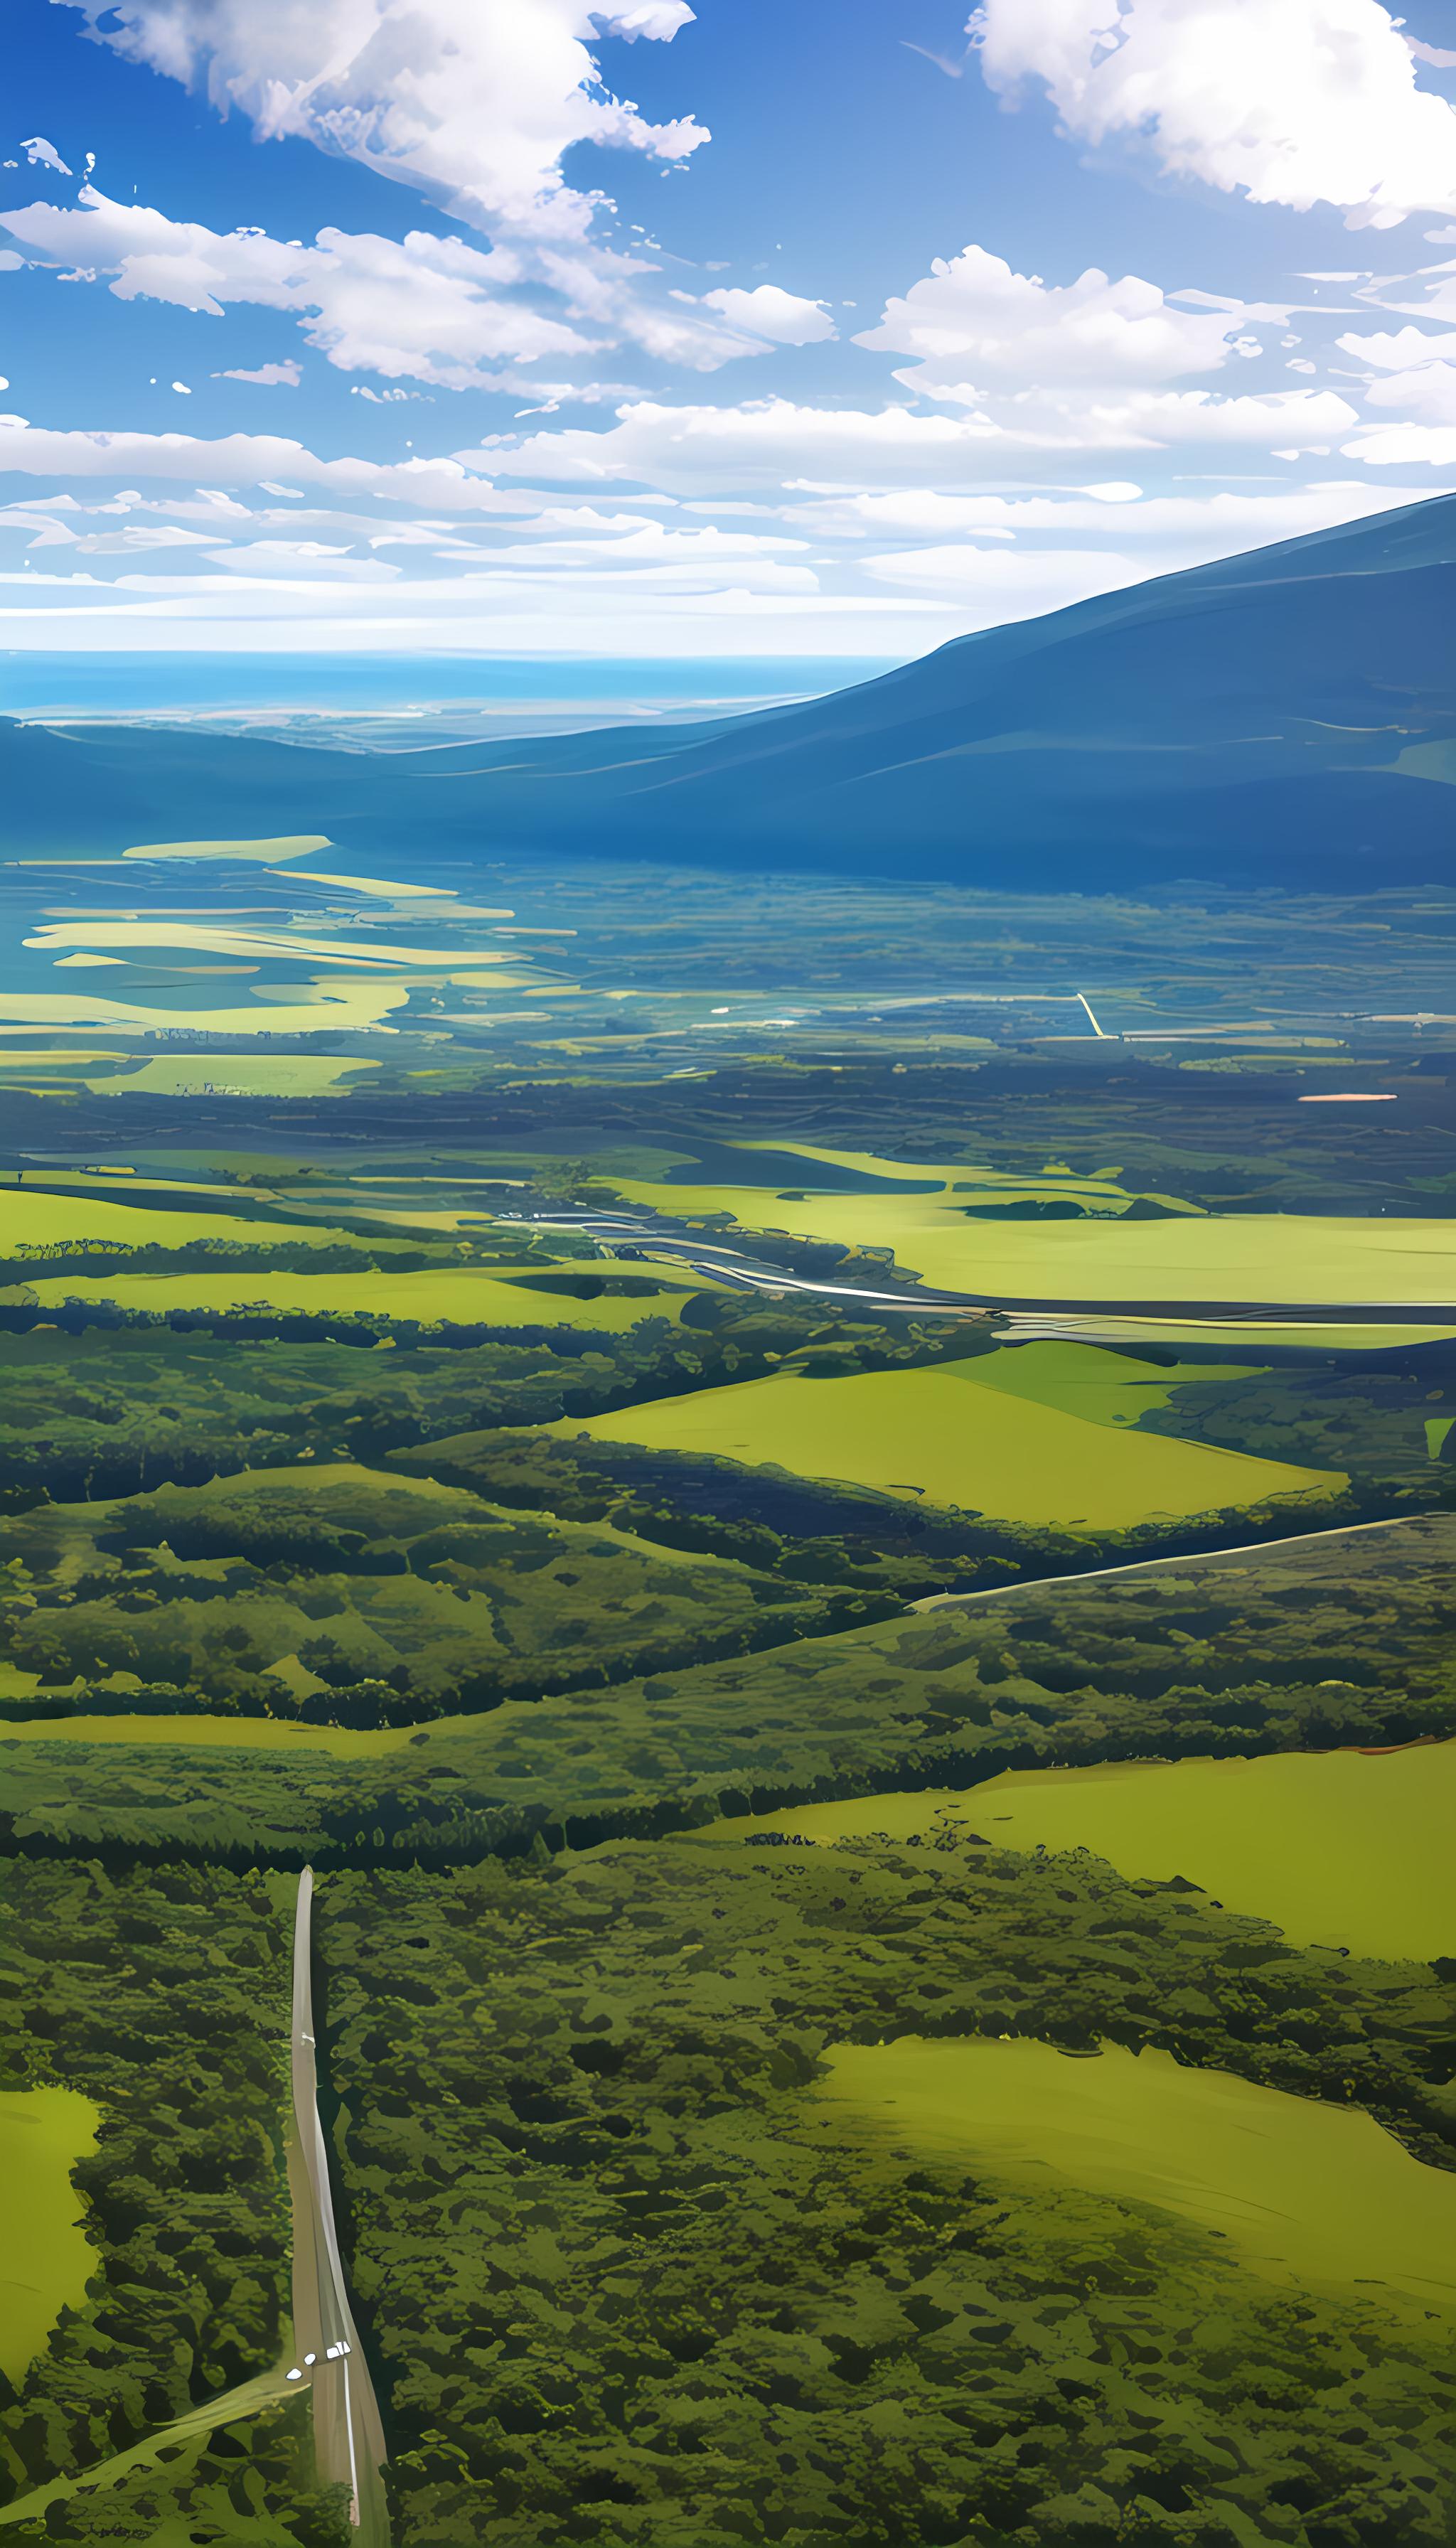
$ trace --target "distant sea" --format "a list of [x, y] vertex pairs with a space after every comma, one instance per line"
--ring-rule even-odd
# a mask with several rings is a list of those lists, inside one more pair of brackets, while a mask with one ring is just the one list
[[206, 723], [210, 729], [378, 750], [535, 734], [563, 733], [627, 722], [697, 721], [810, 697], [873, 678], [891, 664], [858, 658], [719, 659], [671, 660], [441, 655], [404, 657], [0, 652], [0, 715], [50, 723], [123, 722], [171, 726]]

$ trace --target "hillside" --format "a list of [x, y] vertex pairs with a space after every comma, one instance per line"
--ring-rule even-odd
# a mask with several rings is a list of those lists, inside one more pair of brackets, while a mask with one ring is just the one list
[[892, 674], [804, 705], [646, 735], [639, 729], [373, 757], [200, 734], [0, 727], [6, 850], [104, 854], [138, 841], [214, 835], [222, 802], [236, 836], [320, 829], [357, 854], [397, 852], [403, 836], [445, 859], [544, 848], [715, 864], [785, 864], [1076, 889], [1186, 876], [1228, 882], [1417, 882], [1450, 873], [1456, 769], [1456, 495], [958, 640]]

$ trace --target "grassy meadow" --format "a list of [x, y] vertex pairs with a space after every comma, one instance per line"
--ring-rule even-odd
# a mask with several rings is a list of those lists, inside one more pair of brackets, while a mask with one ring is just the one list
[[0, 2371], [15, 2382], [44, 2345], [62, 2309], [78, 2310], [99, 2260], [86, 2232], [83, 2202], [71, 2178], [76, 2163], [94, 2148], [102, 2113], [87, 2097], [59, 2085], [40, 2085], [23, 2090], [0, 2092], [0, 2170], [6, 2187], [7, 2227], [0, 2270]]
[[1167, 2052], [1150, 2047], [1137, 2055], [1116, 2046], [1076, 2058], [1032, 2040], [938, 2042], [913, 2037], [831, 2048], [818, 2093], [833, 2116], [853, 2119], [910, 2156], [968, 2164], [1023, 2188], [1050, 2176], [1093, 2193], [1148, 2205], [1210, 2230], [1260, 2277], [1346, 2296], [1376, 2297], [1436, 2336], [1433, 2320], [1456, 2323], [1456, 2178], [1418, 2163], [1370, 2118], [1210, 2070], [1183, 2067]]
[[1293, 1499], [1312, 1504], [1339, 1494], [1345, 1478], [1132, 1430], [1141, 1407], [1164, 1401], [1174, 1382], [1150, 1381], [1136, 1363], [1125, 1380], [1120, 1359], [1092, 1348], [1032, 1345], [964, 1362], [831, 1382], [791, 1374], [592, 1419], [584, 1429], [595, 1441], [636, 1443], [832, 1478], [1012, 1521], [1099, 1531]]

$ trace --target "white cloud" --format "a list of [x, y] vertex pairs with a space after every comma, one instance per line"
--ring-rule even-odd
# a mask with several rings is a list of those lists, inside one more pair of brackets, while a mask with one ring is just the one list
[[1322, 452], [1336, 435], [1356, 421], [1356, 410], [1334, 391], [1303, 389], [1221, 399], [1203, 390], [1133, 394], [1117, 403], [1096, 401], [1084, 408], [1066, 401], [1053, 411], [1059, 422], [1062, 447], [1070, 451], [1151, 451], [1203, 444], [1214, 450], [1222, 446], [1268, 451]]
[[694, 18], [685, 0], [636, 0], [636, 4], [617, 9], [600, 9], [591, 12], [592, 24], [603, 34], [617, 37], [629, 43], [642, 39], [668, 42]]
[[125, 592], [59, 578], [46, 588], [35, 575], [11, 579], [8, 608], [0, 576], [0, 646], [88, 651], [124, 643], [129, 654], [201, 647], [260, 655], [306, 647], [324, 653], [411, 652], [442, 648], [493, 652], [703, 657], [918, 655], [956, 632], [965, 616], [954, 603], [882, 588], [869, 593], [834, 594], [803, 590], [755, 591], [745, 582], [690, 580], [674, 589], [657, 582], [635, 595], [620, 580], [532, 583], [526, 576], [384, 587], [218, 576], [195, 588], [158, 591], [135, 581]]
[[535, 512], [540, 500], [521, 491], [497, 489], [489, 479], [448, 457], [384, 464], [352, 457], [322, 459], [295, 440], [269, 435], [234, 434], [213, 439], [180, 432], [158, 434], [49, 429], [0, 416], [0, 470], [48, 479], [161, 480], [196, 487], [200, 482], [265, 489], [277, 495], [298, 492], [275, 482], [284, 474], [354, 499], [370, 496], [472, 512], [508, 514]]
[[234, 575], [268, 578], [278, 582], [290, 567], [304, 571], [311, 580], [320, 577], [366, 583], [394, 583], [402, 574], [398, 566], [377, 558], [357, 558], [334, 546], [314, 541], [263, 538], [238, 547], [208, 550], [209, 559]]
[[10, 235], [47, 261], [73, 261], [92, 275], [109, 274], [111, 291], [123, 300], [149, 299], [218, 318], [231, 305], [250, 304], [300, 314], [305, 339], [340, 370], [406, 376], [452, 388], [478, 385], [491, 376], [484, 367], [502, 358], [523, 361], [594, 351], [592, 340], [523, 303], [500, 297], [518, 278], [520, 261], [508, 250], [483, 251], [460, 240], [412, 230], [401, 241], [325, 228], [312, 247], [283, 243], [254, 228], [221, 234], [142, 206], [118, 204], [86, 185], [75, 209], [37, 203], [2, 216]]
[[1426, 362], [1439, 361], [1456, 352], [1456, 333], [1433, 337], [1415, 326], [1408, 326], [1393, 333], [1345, 333], [1336, 340], [1340, 349], [1380, 371], [1395, 372], [1410, 370]]
[[1456, 424], [1456, 362], [1433, 361], [1376, 382], [1367, 389], [1365, 404], [1372, 409], [1398, 409], [1408, 420], [1434, 425]]
[[804, 552], [807, 543], [788, 535], [723, 531], [715, 526], [685, 529], [648, 520], [623, 529], [604, 523], [599, 533], [569, 538], [532, 539], [528, 550], [520, 544], [495, 554], [498, 565], [503, 558], [530, 559], [532, 565], [640, 566], [732, 567], [737, 576], [745, 564], [783, 552]]
[[700, 305], [681, 306], [688, 297], [673, 293], [671, 299], [680, 306], [668, 309], [613, 288], [598, 305], [614, 330], [654, 358], [707, 373], [729, 361], [768, 350], [762, 339], [750, 338], [716, 318], [707, 319], [699, 315]]
[[1441, 96], [1419, 89], [1411, 50], [1380, 0], [984, 0], [969, 24], [989, 85], [1011, 96], [1029, 79], [1044, 84], [1068, 135], [1097, 146], [1119, 136], [1145, 145], [1165, 172], [1302, 211], [1321, 202], [1344, 210], [1348, 227], [1390, 227], [1416, 211], [1456, 211], [1456, 112]]
[[23, 143], [28, 159], [32, 165], [43, 165], [61, 175], [68, 176], [73, 172], [48, 140], [38, 136]]
[[752, 290], [718, 288], [703, 296], [704, 305], [722, 315], [733, 325], [772, 344], [795, 346], [832, 339], [836, 332], [831, 315], [821, 303], [790, 294], [774, 285], [761, 285]]
[[941, 260], [901, 298], [890, 299], [877, 325], [854, 339], [870, 350], [913, 356], [913, 364], [895, 375], [906, 387], [939, 399], [972, 405], [992, 387], [1039, 388], [1141, 386], [1219, 369], [1228, 360], [1251, 316], [1284, 321], [1283, 311], [1248, 313], [1236, 302], [1196, 309], [1177, 309], [1155, 285], [1128, 275], [1116, 281], [1092, 267], [1066, 287], [1047, 287], [1040, 277], [1023, 275], [976, 244], [950, 261]]
[[756, 488], [813, 481], [868, 488], [907, 485], [975, 486], [1028, 454], [1072, 467], [1090, 453], [1217, 446], [1320, 450], [1358, 422], [1357, 410], [1333, 392], [1302, 390], [1221, 400], [1204, 391], [1132, 393], [1117, 402], [1007, 402], [1001, 416], [810, 408], [779, 399], [729, 406], [668, 406], [645, 400], [624, 405], [611, 427], [545, 429], [511, 444], [501, 437], [458, 456], [469, 467], [498, 474], [571, 483], [633, 481], [687, 496], [732, 496]]
[[956, 602], [961, 626], [982, 628], [1032, 617], [1138, 582], [1145, 570], [1122, 554], [1092, 549], [1021, 551], [956, 544], [872, 555], [864, 561], [864, 572], [874, 580], [911, 592], [926, 592]]
[[1456, 425], [1430, 425], [1403, 423], [1365, 431], [1342, 446], [1345, 456], [1375, 467], [1422, 465], [1444, 469], [1456, 468]]
[[1018, 496], [995, 494], [954, 496], [931, 490], [864, 494], [785, 506], [784, 519], [800, 527], [860, 539], [878, 533], [941, 536], [1106, 540], [1111, 530], [1123, 549], [1135, 543], [1142, 560], [1139, 571], [1192, 564], [1282, 541], [1420, 499], [1428, 490], [1408, 488], [1375, 490], [1362, 481], [1348, 480], [1280, 489], [1267, 495], [1226, 490], [1209, 495], [1143, 497], [1136, 487], [1114, 499], [1085, 490]]
[[[1370, 410], [1400, 410], [1408, 422], [1439, 426], [1456, 423], [1456, 331], [1433, 334], [1410, 325], [1390, 333], [1347, 333], [1338, 340], [1341, 349], [1369, 367], [1363, 399]], [[1448, 302], [1445, 316], [1456, 315]]]
[[672, 164], [709, 137], [690, 116], [655, 125], [603, 86], [590, 45], [598, 33], [667, 43], [692, 18], [689, 8], [666, 0], [602, 9], [574, 0], [62, 0], [83, 13], [93, 34], [114, 50], [205, 94], [218, 110], [242, 112], [262, 139], [296, 136], [418, 191], [472, 226], [527, 238], [585, 239], [598, 198], [565, 182], [559, 163], [568, 148], [583, 141], [640, 152]]
[[115, 530], [78, 534], [57, 523], [30, 544], [33, 548], [68, 545], [77, 556], [122, 555], [196, 547], [209, 551], [218, 534], [190, 530], [182, 525], [151, 521], [128, 524]]
[[227, 370], [213, 376], [260, 386], [278, 386], [299, 387], [302, 380], [302, 370], [296, 359], [289, 357], [283, 361], [266, 363], [255, 369], [235, 368]]

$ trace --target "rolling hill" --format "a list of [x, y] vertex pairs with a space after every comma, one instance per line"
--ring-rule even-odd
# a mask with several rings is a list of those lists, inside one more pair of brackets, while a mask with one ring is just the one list
[[788, 866], [1075, 890], [1186, 878], [1233, 884], [1366, 885], [1450, 879], [1456, 859], [1456, 496], [1448, 496], [959, 640], [891, 674], [802, 705], [646, 734], [639, 728], [376, 757], [190, 732], [0, 726], [0, 798], [6, 854], [104, 855], [143, 841], [323, 830], [352, 855], [469, 857], [543, 849], [734, 866]]

